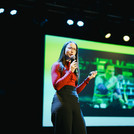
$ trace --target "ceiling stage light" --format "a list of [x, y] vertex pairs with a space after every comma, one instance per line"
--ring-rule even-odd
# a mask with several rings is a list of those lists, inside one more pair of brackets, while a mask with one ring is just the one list
[[74, 23], [74, 21], [70, 19], [68, 19], [67, 22], [68, 25], [73, 25]]
[[3, 13], [4, 13], [5, 9], [4, 8], [0, 8], [0, 14]]
[[15, 10], [11, 10], [10, 13], [12, 15], [16, 15], [17, 14], [17, 10], [13, 9]]
[[131, 39], [130, 38], [128, 35], [124, 35], [126, 36], [123, 36], [123, 40], [126, 42], [127, 42]]
[[111, 33], [107, 33], [105, 36], [105, 38], [110, 38], [111, 37]]
[[78, 20], [77, 25], [80, 27], [84, 26], [84, 22], [83, 21], [79, 21]]

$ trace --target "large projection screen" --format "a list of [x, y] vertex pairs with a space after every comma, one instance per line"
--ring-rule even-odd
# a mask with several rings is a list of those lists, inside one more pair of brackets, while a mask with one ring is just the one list
[[[52, 85], [51, 78], [51, 67], [53, 63], [57, 61], [61, 50], [65, 42], [70, 41], [70, 40], [74, 41], [78, 44], [79, 50], [79, 54], [80, 78], [79, 83], [81, 83], [87, 76], [90, 71], [97, 70], [98, 72], [97, 77], [89, 82], [89, 83], [85, 88], [79, 95], [80, 105], [81, 103], [81, 109], [83, 113], [86, 124], [86, 126], [134, 126], [134, 47], [105, 43], [92, 41], [66, 37], [50, 35], [44, 35], [44, 55], [43, 90], [43, 100], [42, 123], [42, 127], [52, 127], [51, 118], [51, 105], [53, 97], [56, 92]], [[105, 77], [107, 72], [106, 65], [107, 62], [112, 63], [113, 72], [114, 74], [114, 78], [108, 81], [111, 85], [115, 78], [116, 80], [116, 86], [114, 85], [111, 90], [107, 91], [104, 87], [104, 80], [105, 82], [104, 75]], [[97, 84], [101, 84], [98, 86]]]

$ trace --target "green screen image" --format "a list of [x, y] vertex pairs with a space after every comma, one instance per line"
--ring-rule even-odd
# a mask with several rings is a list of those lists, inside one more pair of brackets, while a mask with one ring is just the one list
[[[83, 81], [91, 71], [95, 70], [99, 71], [95, 79], [90, 81], [83, 91], [79, 94], [79, 98], [81, 106], [82, 111], [86, 122], [86, 126], [134, 126], [134, 47], [119, 45], [92, 41], [73, 38], [59, 36], [49, 35], [44, 35], [44, 63], [43, 86], [43, 103], [42, 126], [45, 127], [52, 127], [51, 118], [51, 105], [53, 97], [56, 91], [53, 87], [51, 79], [51, 68], [54, 62], [58, 60], [61, 50], [63, 46], [66, 42], [71, 40], [76, 42], [78, 46], [79, 50], [79, 57], [80, 75], [79, 84]], [[109, 76], [112, 75], [112, 78]]]

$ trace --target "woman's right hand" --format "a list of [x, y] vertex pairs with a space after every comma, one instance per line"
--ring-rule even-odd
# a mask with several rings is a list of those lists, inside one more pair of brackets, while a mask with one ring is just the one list
[[87, 76], [90, 78], [88, 79], [92, 79], [96, 77], [97, 73], [97, 71], [93, 71], [89, 73], [91, 75]]
[[70, 71], [74, 72], [77, 67], [78, 69], [78, 64], [75, 59], [70, 65]]

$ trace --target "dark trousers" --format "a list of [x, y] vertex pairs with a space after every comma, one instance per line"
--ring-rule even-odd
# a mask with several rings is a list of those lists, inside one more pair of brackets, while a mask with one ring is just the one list
[[80, 105], [78, 100], [78, 96], [74, 87], [70, 86], [66, 86], [59, 90], [61, 91], [56, 93], [53, 99], [52, 106], [52, 117], [51, 115], [53, 125], [54, 127], [54, 134], [86, 134], [86, 128], [85, 123], [83, 117], [83, 115], [80, 109]]

